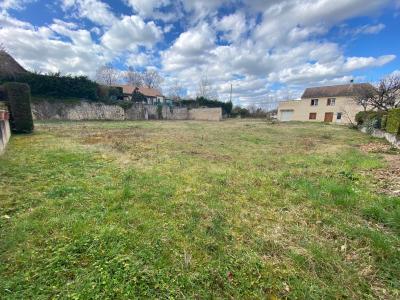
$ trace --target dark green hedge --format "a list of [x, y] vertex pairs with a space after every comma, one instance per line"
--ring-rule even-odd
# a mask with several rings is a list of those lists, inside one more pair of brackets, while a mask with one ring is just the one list
[[132, 94], [132, 101], [135, 102], [146, 102], [147, 100], [146, 96], [141, 93], [137, 90], [135, 90]]
[[195, 100], [191, 100], [191, 99], [186, 100], [184, 99], [179, 101], [180, 106], [185, 106], [189, 108], [207, 107], [211, 108], [220, 107], [222, 108], [224, 114], [231, 114], [233, 107], [232, 102], [224, 102], [216, 100], [211, 100], [203, 97], [199, 97]]
[[386, 116], [387, 112], [383, 111], [362, 111], [358, 113], [357, 113], [355, 117], [356, 123], [361, 126], [367, 124], [365, 123], [369, 123], [374, 122], [374, 127], [380, 129], [380, 128], [384, 129], [384, 127], [385, 121], [384, 117]]
[[102, 101], [106, 101], [104, 102], [110, 101], [123, 100], [123, 91], [122, 87], [113, 87], [101, 85], [98, 85], [97, 88], [97, 95], [99, 100]]
[[223, 102], [215, 100], [210, 100], [203, 97], [200, 97], [195, 100], [198, 102], [199, 106], [212, 107], [221, 107], [223, 111], [224, 114], [231, 114], [231, 112], [233, 107], [232, 102]]
[[387, 132], [400, 135], [400, 108], [389, 110], [386, 122], [386, 130]]
[[31, 99], [30, 89], [29, 85], [23, 83], [13, 82], [9, 82], [3, 85], [5, 90], [8, 105], [9, 105], [11, 115], [10, 122], [12, 132], [17, 133], [30, 133], [33, 131], [34, 127], [32, 116], [30, 101]]
[[80, 98], [94, 101], [98, 100], [97, 90], [98, 84], [90, 80], [84, 76], [62, 76], [58, 73], [45, 75], [44, 74], [30, 73], [25, 73], [27, 74], [20, 75], [16, 78], [0, 78], [1, 83], [14, 81], [28, 84], [30, 86], [32, 95], [37, 96], [64, 98]]

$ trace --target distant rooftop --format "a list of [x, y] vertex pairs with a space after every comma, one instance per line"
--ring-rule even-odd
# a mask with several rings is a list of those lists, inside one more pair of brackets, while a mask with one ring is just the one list
[[5, 77], [9, 77], [9, 76], [13, 77], [17, 75], [27, 73], [27, 71], [9, 54], [6, 51], [0, 50], [0, 76]]
[[372, 85], [368, 83], [358, 83], [356, 84], [335, 85], [333, 86], [326, 86], [307, 88], [304, 92], [301, 98], [303, 99], [306, 98], [333, 97], [348, 96], [353, 96], [359, 91], [365, 89], [373, 89]]
[[[138, 87], [139, 92], [145, 96], [149, 97], [153, 97], [162, 96], [162, 94], [159, 90], [152, 88], [142, 87]], [[136, 86], [130, 85], [118, 85], [119, 88], [120, 86], [123, 90], [123, 93], [131, 95], [134, 91], [136, 88]]]

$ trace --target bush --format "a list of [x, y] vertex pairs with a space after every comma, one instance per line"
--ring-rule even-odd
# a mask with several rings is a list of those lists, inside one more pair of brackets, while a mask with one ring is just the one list
[[30, 100], [30, 89], [29, 85], [22, 83], [12, 82], [4, 84], [7, 101], [10, 109], [11, 117], [10, 119], [11, 123], [11, 130], [15, 133], [31, 133], [34, 128], [31, 109]]
[[198, 106], [198, 104], [196, 100], [189, 100], [191, 99], [187, 100], [183, 99], [179, 101], [179, 103], [182, 107], [183, 106], [190, 108], [197, 108]]
[[61, 98], [80, 98], [94, 101], [98, 100], [97, 90], [98, 92], [98, 84], [90, 80], [84, 76], [62, 76], [58, 73], [45, 75], [36, 73], [28, 73], [19, 75], [15, 78], [1, 78], [0, 82], [7, 82], [14, 81], [29, 84], [33, 96], [39, 96]]
[[105, 102], [110, 101], [123, 100], [123, 91], [122, 87], [113, 87], [102, 85], [98, 85], [97, 88], [97, 95], [99, 100]]
[[381, 121], [381, 129], [384, 130], [386, 129], [387, 119], [387, 115], [383, 115]]
[[146, 102], [147, 100], [147, 98], [141, 93], [137, 90], [135, 90], [132, 94], [132, 101], [135, 102]]
[[122, 87], [109, 87], [108, 98], [112, 100], [123, 100], [123, 91]]
[[382, 120], [384, 116], [386, 116], [387, 112], [383, 111], [362, 111], [358, 113], [357, 113], [355, 117], [355, 118], [357, 125], [362, 126], [366, 126], [366, 125], [370, 126], [373, 124], [374, 128], [378, 129], [383, 128], [382, 125]]
[[250, 117], [250, 111], [248, 109], [240, 107], [236, 106], [238, 107], [233, 108], [231, 114], [232, 117], [238, 117], [245, 118]]
[[386, 130], [387, 132], [395, 134], [400, 135], [400, 108], [389, 110], [386, 123]]

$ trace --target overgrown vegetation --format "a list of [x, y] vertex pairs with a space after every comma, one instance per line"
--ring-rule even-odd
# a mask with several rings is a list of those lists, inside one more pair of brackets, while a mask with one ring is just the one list
[[57, 101], [64, 101], [64, 99], [83, 99], [91, 101], [100, 101], [106, 103], [110, 101], [115, 101], [123, 99], [122, 88], [106, 86], [100, 85], [84, 76], [70, 76], [72, 75], [63, 76], [59, 73], [46, 74], [32, 73], [25, 73], [11, 78], [0, 78], [0, 83], [7, 82], [16, 82], [25, 83], [30, 86], [32, 95], [38, 99], [42, 98], [47, 99], [57, 99]]
[[1, 78], [1, 82], [14, 81], [28, 84], [30, 86], [32, 95], [38, 96], [65, 98], [80, 98], [94, 101], [98, 100], [97, 89], [98, 85], [84, 76], [61, 76], [60, 73], [49, 74], [29, 73], [22, 74], [10, 79], [5, 78]]
[[31, 97], [29, 85], [15, 82], [4, 83], [4, 88], [6, 96], [6, 101], [9, 107], [11, 117], [10, 120], [11, 129], [13, 133], [31, 133], [34, 128], [31, 109]]
[[393, 109], [389, 111], [387, 118], [386, 125], [386, 131], [390, 133], [396, 134], [400, 136], [400, 108], [396, 108], [398, 109]]
[[269, 124], [265, 121], [231, 120], [217, 123], [199, 122], [53, 122], [36, 124], [36, 134], [13, 137], [4, 155], [0, 157], [0, 293], [2, 299], [94, 298], [101, 299], [187, 298], [200, 299], [397, 299], [400, 287], [400, 217], [400, 198], [377, 193], [372, 175], [375, 170], [386, 167], [381, 155], [361, 152], [358, 146], [377, 141], [364, 134], [342, 127], [303, 123]]
[[185, 106], [191, 108], [206, 107], [213, 108], [217, 107], [221, 107], [224, 115], [225, 114], [230, 115], [232, 111], [233, 106], [232, 102], [224, 102], [217, 100], [211, 100], [204, 97], [199, 97], [194, 100], [184, 100], [186, 99], [179, 100], [180, 105]]
[[361, 111], [356, 114], [355, 119], [356, 122], [358, 126], [367, 125], [367, 123], [369, 123], [373, 124], [374, 128], [378, 128], [378, 129], [382, 128], [382, 120], [386, 118], [387, 112], [385, 111]]

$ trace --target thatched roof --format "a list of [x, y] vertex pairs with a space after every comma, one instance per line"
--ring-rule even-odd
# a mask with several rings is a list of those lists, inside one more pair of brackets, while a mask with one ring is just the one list
[[327, 86], [307, 88], [303, 94], [301, 98], [303, 99], [308, 98], [335, 97], [346, 96], [353, 96], [357, 94], [361, 90], [366, 89], [370, 89], [374, 88], [368, 83], [361, 83], [357, 84], [351, 84], [341, 85]]
[[7, 52], [0, 50], [0, 76], [3, 77], [13, 77], [20, 74], [27, 73], [27, 71], [10, 55]]

